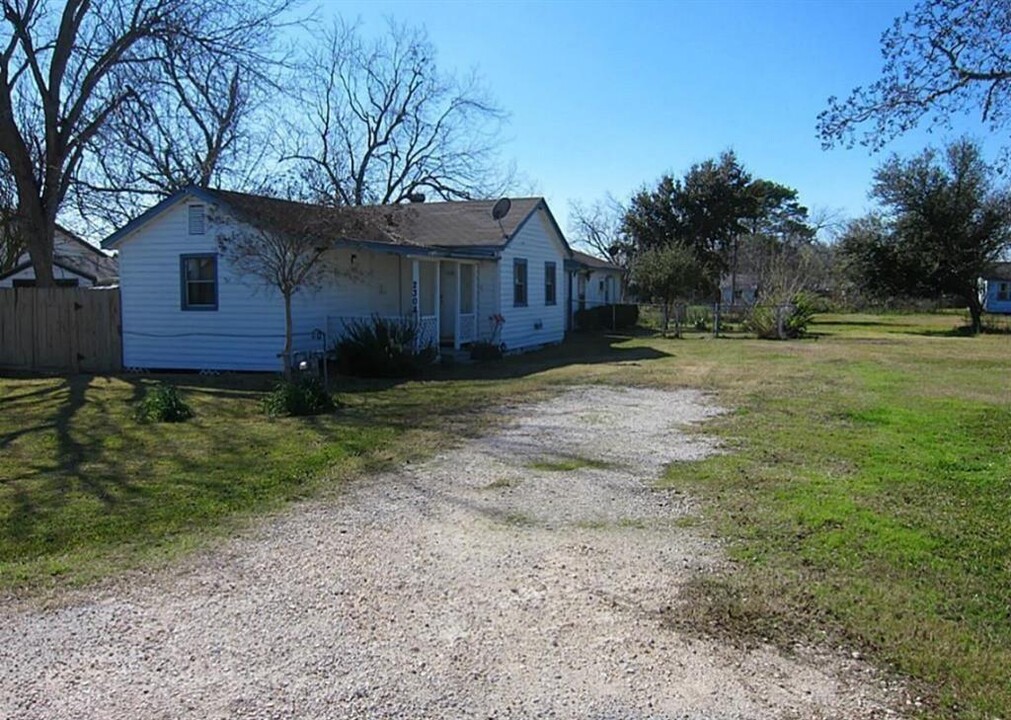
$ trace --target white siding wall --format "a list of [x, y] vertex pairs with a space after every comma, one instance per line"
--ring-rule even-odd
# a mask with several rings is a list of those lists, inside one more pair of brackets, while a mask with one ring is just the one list
[[[617, 271], [595, 269], [590, 273], [587, 281], [586, 298], [586, 307], [593, 307], [608, 303], [613, 304], [621, 301], [621, 273]], [[601, 281], [606, 282], [610, 277], [610, 297], [606, 298], [606, 293], [601, 288]], [[578, 295], [574, 290], [574, 300], [578, 300]]]
[[328, 281], [318, 294], [318, 302], [322, 305], [325, 315], [356, 317], [375, 314], [392, 315], [406, 312], [409, 307], [409, 298], [404, 294], [410, 283], [410, 260], [395, 255], [348, 248], [341, 248], [333, 251], [328, 259]]
[[[120, 274], [124, 355], [124, 366], [140, 368], [243, 370], [279, 370], [282, 364], [277, 356], [283, 347], [284, 325], [283, 301], [279, 293], [238, 277], [219, 256], [218, 263], [218, 309], [213, 311], [181, 310], [180, 255], [217, 252], [217, 237], [220, 227], [209, 222], [205, 235], [188, 235], [187, 203], [180, 203], [145, 225], [120, 245]], [[325, 327], [325, 309], [315, 294], [303, 292], [293, 297], [293, 323], [295, 333], [307, 333], [316, 327]], [[313, 347], [316, 343], [307, 337], [295, 337], [295, 347]]]
[[499, 287], [500, 277], [500, 263], [493, 261], [483, 261], [478, 264], [478, 304], [477, 311], [478, 315], [477, 336], [479, 340], [490, 340], [493, 328], [490, 317], [501, 312]]
[[1007, 299], [1000, 299], [998, 297], [1001, 284], [1005, 283], [1011, 287], [1011, 281], [991, 280], [987, 280], [985, 284], [984, 307], [987, 312], [996, 313], [1007, 314], [1011, 313], [1011, 298]]
[[[564, 258], [565, 253], [562, 243], [541, 209], [526, 222], [502, 253], [499, 268], [498, 280], [501, 294], [501, 313], [506, 320], [502, 330], [502, 340], [510, 351], [560, 342], [564, 339], [566, 306]], [[513, 303], [513, 261], [518, 258], [527, 260], [528, 297], [526, 307], [515, 307]], [[554, 262], [556, 267], [556, 304], [545, 305], [545, 288], [544, 284], [545, 262]]]

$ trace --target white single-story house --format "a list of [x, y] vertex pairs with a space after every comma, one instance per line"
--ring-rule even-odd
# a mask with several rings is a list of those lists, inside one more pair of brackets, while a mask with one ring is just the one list
[[368, 237], [320, 237], [327, 280], [316, 290], [300, 290], [292, 299], [295, 350], [318, 349], [339, 339], [350, 322], [378, 316], [415, 320], [426, 343], [456, 349], [481, 340], [504, 343], [509, 352], [561, 342], [566, 328], [565, 265], [572, 254], [544, 198], [515, 198], [501, 220], [492, 218], [493, 201], [424, 202], [378, 208], [342, 210], [234, 192], [188, 188], [169, 197], [108, 237], [102, 247], [118, 250], [122, 304], [123, 363], [126, 368], [272, 371], [280, 369], [284, 332], [283, 301], [278, 291], [247, 275], [240, 274], [220, 248], [219, 238], [249, 227], [250, 219], [308, 216], [342, 212], [366, 213], [382, 226]]
[[579, 310], [623, 302], [625, 293], [624, 270], [619, 266], [607, 260], [579, 251], [573, 251], [571, 260], [566, 264], [569, 271], [570, 295], [570, 305], [573, 313]]
[[995, 263], [989, 272], [982, 279], [983, 293], [983, 307], [986, 312], [998, 314], [1011, 314], [1011, 262]]
[[[53, 271], [57, 286], [74, 287], [89, 287], [115, 285], [118, 275], [117, 260], [62, 226], [57, 226], [54, 239]], [[0, 275], [0, 287], [33, 287], [36, 283], [34, 269], [29, 255], [25, 251], [11, 269]]]

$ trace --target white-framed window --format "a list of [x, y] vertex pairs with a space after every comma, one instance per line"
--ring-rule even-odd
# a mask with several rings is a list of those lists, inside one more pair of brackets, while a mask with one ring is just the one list
[[557, 303], [556, 280], [556, 263], [552, 262], [545, 262], [545, 305], [554, 305]]
[[181, 309], [187, 311], [214, 311], [218, 309], [218, 293], [217, 256], [213, 254], [190, 254], [180, 256]]
[[996, 299], [999, 301], [1008, 301], [1011, 297], [1011, 282], [1002, 281], [997, 283], [997, 294]]
[[527, 260], [518, 258], [514, 260], [514, 306], [520, 307], [528, 305], [528, 291]]
[[201, 204], [192, 204], [188, 206], [188, 231], [189, 235], [204, 235], [206, 232], [206, 206]]

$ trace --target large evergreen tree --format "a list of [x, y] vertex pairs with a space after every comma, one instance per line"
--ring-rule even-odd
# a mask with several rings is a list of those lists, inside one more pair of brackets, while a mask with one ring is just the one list
[[962, 299], [970, 314], [973, 333], [982, 330], [982, 312], [979, 279], [1011, 244], [1011, 196], [1005, 188], [996, 186], [994, 169], [986, 163], [976, 142], [961, 140], [949, 145], [943, 153], [929, 149], [908, 160], [893, 156], [877, 169], [871, 194], [880, 204], [882, 213], [853, 223], [842, 238], [841, 250], [856, 285], [873, 295], [937, 298], [946, 295]]

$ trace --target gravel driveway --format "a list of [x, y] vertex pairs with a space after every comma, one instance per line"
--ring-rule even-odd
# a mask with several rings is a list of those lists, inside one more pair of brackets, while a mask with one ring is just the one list
[[679, 589], [693, 572], [711, 570], [720, 564], [720, 549], [678, 520], [693, 512], [692, 501], [677, 492], [652, 490], [651, 482], [669, 462], [703, 457], [715, 450], [707, 440], [681, 431], [719, 412], [702, 393], [592, 387], [573, 389], [548, 402], [509, 409], [505, 428], [416, 466], [358, 483], [338, 501], [302, 505], [165, 573], [69, 595], [55, 610], [26, 604], [0, 606], [0, 718], [670, 718], [877, 717], [888, 714], [898, 695], [858, 661], [804, 651], [788, 657], [769, 647], [747, 651], [685, 636], [661, 623], [661, 612], [678, 602]]

